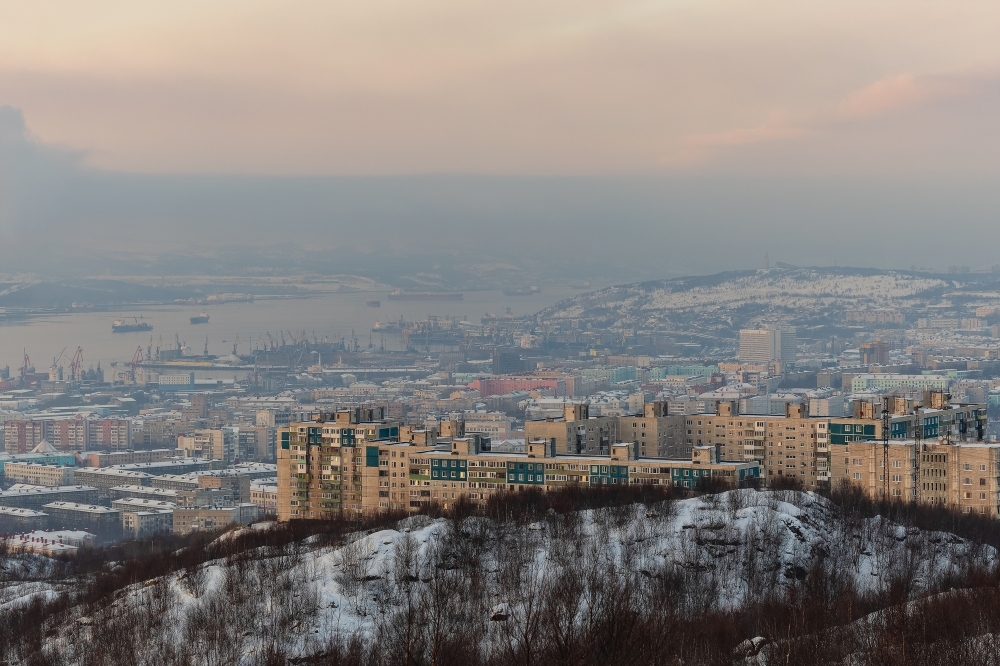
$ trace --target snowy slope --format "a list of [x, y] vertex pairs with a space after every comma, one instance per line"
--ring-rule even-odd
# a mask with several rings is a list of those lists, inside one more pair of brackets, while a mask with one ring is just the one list
[[847, 577], [858, 590], [877, 591], [906, 571], [915, 574], [915, 594], [971, 563], [994, 567], [997, 551], [976, 545], [949, 534], [909, 530], [880, 519], [844, 521], [828, 501], [811, 493], [738, 491], [674, 502], [581, 512], [564, 517], [553, 515], [531, 525], [497, 524], [478, 517], [456, 524], [444, 519], [410, 518], [391, 529], [357, 536], [337, 548], [308, 543], [276, 551], [259, 551], [248, 557], [216, 562], [124, 590], [110, 607], [91, 617], [77, 617], [65, 622], [53, 646], [72, 656], [74, 647], [87, 644], [87, 632], [119, 622], [130, 627], [147, 627], [165, 651], [196, 641], [214, 616], [224, 618], [226, 625], [247, 627], [233, 639], [235, 653], [260, 655], [277, 641], [291, 654], [313, 652], [330, 635], [375, 634], [407, 604], [458, 593], [444, 588], [465, 589], [470, 579], [492, 586], [488, 604], [471, 611], [486, 627], [499, 624], [488, 620], [523, 614], [529, 600], [514, 582], [541, 589], [566, 570], [641, 576], [648, 580], [675, 576], [693, 606], [720, 609], [738, 607], [749, 594], [757, 599], [799, 584], [816, 567], [825, 575]]

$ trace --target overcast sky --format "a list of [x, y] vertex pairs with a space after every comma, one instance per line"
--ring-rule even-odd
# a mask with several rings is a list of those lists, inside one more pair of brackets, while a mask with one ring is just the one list
[[[652, 267], [651, 274], [698, 271], [697, 261], [716, 259], [719, 269], [757, 264], [766, 248], [818, 262], [838, 224], [851, 235], [878, 229], [898, 236], [893, 250], [859, 249], [857, 263], [907, 265], [921, 246], [900, 236], [946, 230], [950, 241], [935, 249], [936, 263], [989, 264], [997, 248], [962, 244], [997, 227], [1000, 163], [1000, 3], [985, 1], [785, 2], [518, 0], [502, 2], [440, 0], [137, 2], [51, 0], [0, 4], [0, 107], [0, 232], [9, 235], [57, 223], [93, 240], [125, 225], [209, 229], [229, 238], [240, 221], [266, 229], [277, 209], [303, 229], [340, 235], [373, 217], [417, 235], [465, 228], [476, 242], [498, 223], [529, 231], [547, 223], [561, 234], [569, 229], [606, 242], [614, 231], [649, 235], [677, 256]], [[769, 237], [718, 234], [750, 223], [767, 230]], [[431, 195], [414, 197], [414, 175], [435, 178]], [[342, 176], [370, 176], [362, 194], [356, 191]], [[401, 197], [389, 212], [382, 201], [389, 195]]]

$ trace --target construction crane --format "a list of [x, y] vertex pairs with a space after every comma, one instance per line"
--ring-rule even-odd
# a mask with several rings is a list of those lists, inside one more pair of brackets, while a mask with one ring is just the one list
[[81, 372], [83, 357], [83, 351], [82, 347], [78, 346], [76, 351], [70, 362], [70, 377], [71, 381], [81, 381]]
[[23, 355], [23, 361], [22, 365], [20, 369], [20, 388], [24, 388], [26, 381], [26, 377], [31, 367], [31, 361], [25, 349]]
[[127, 372], [127, 382], [136, 383], [138, 375], [137, 370], [143, 359], [143, 350], [141, 346], [138, 346], [136, 351], [130, 363], [130, 368]]

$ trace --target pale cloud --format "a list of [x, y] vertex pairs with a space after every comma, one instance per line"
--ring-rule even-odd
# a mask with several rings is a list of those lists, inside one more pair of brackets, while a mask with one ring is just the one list
[[[259, 0], [162, 3], [52, 0], [46, 4], [8, 3], [0, 7], [0, 102], [23, 109], [33, 132], [43, 140], [84, 150], [92, 167], [145, 172], [296, 174], [488, 173], [511, 174], [613, 174], [735, 168], [734, 155], [837, 136], [839, 146], [862, 141], [843, 132], [881, 117], [975, 93], [976, 84], [935, 73], [987, 71], [1000, 62], [1000, 5], [973, 1], [890, 0], [876, 5], [858, 0], [822, 4], [780, 0], [738, 5], [717, 0], [571, 0], [489, 2], [461, 0], [388, 0], [272, 3]], [[790, 155], [786, 169], [799, 174], [824, 167], [824, 155]]]

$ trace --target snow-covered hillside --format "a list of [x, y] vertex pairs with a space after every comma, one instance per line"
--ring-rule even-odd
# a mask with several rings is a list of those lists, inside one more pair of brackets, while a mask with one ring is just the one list
[[728, 273], [612, 287], [577, 296], [540, 312], [538, 321], [554, 323], [564, 320], [587, 317], [600, 319], [613, 328], [617, 322], [650, 328], [698, 313], [712, 313], [724, 319], [732, 317], [736, 310], [749, 308], [761, 312], [776, 309], [813, 313], [829, 309], [840, 310], [851, 308], [905, 308], [916, 303], [920, 297], [952, 290], [962, 291], [967, 285], [951, 280], [893, 271], [823, 268], [813, 269], [797, 268]]
[[93, 653], [115, 645], [157, 656], [164, 664], [191, 658], [194, 663], [261, 663], [264, 654], [315, 655], [355, 635], [387, 646], [401, 640], [401, 627], [419, 627], [419, 631], [462, 631], [479, 637], [475, 649], [487, 654], [530, 639], [524, 632], [546, 619], [537, 617], [544, 605], [568, 629], [589, 624], [608, 596], [635, 594], [651, 603], [670, 603], [679, 614], [739, 609], [747, 599], [762, 600], [819, 578], [832, 588], [875, 594], [900, 580], [910, 581], [912, 596], [973, 565], [988, 570], [996, 566], [997, 552], [948, 534], [904, 528], [881, 519], [844, 519], [829, 501], [812, 493], [742, 490], [698, 498], [550, 516], [527, 525], [471, 517], [460, 522], [414, 516], [389, 529], [355, 536], [340, 546], [323, 546], [314, 540], [279, 549], [259, 550], [128, 588], [104, 609], [75, 609], [54, 628], [50, 647], [75, 664], [86, 664]]

